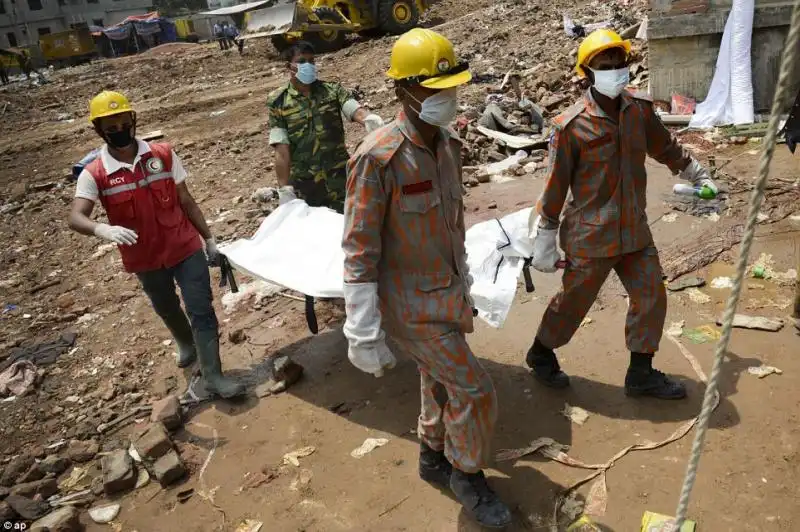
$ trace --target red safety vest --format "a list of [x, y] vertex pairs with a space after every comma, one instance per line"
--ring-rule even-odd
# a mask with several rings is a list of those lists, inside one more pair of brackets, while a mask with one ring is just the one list
[[106, 211], [110, 224], [134, 230], [138, 235], [137, 245], [119, 247], [125, 269], [129, 272], [137, 273], [175, 266], [202, 248], [198, 232], [181, 207], [172, 172], [172, 148], [166, 143], [150, 143], [151, 152], [142, 155], [133, 170], [122, 169], [107, 175], [100, 156], [85, 168], [93, 177], [97, 185], [100, 200]]

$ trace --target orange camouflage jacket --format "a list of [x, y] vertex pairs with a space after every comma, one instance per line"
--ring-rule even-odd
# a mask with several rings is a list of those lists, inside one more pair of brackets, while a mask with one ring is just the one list
[[549, 167], [546, 185], [535, 209], [549, 226], [557, 227], [569, 192], [570, 196], [561, 221], [560, 245], [568, 257], [611, 257], [638, 251], [653, 244], [645, 210], [647, 178], [645, 162], [647, 154], [676, 173], [682, 171], [692, 159], [665, 127], [654, 110], [651, 99], [646, 94], [623, 92], [620, 114], [617, 120], [612, 119], [601, 109], [588, 90], [583, 98], [555, 119], [549, 147]]
[[401, 110], [396, 120], [367, 136], [350, 159], [348, 165], [343, 246], [345, 257], [345, 283], [377, 282], [384, 329], [392, 335], [414, 339], [428, 339], [460, 329], [465, 319], [471, 320], [471, 309], [468, 298], [461, 160], [461, 142], [454, 132], [442, 128], [435, 154], [427, 148], [417, 131]]

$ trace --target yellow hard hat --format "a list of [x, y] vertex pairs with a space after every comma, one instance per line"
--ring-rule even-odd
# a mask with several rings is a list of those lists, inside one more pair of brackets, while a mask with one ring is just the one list
[[128, 99], [121, 93], [113, 91], [103, 91], [94, 97], [89, 103], [90, 116], [89, 121], [93, 122], [97, 119], [114, 115], [133, 111]]
[[457, 61], [452, 43], [444, 36], [428, 29], [414, 28], [402, 35], [393, 46], [390, 62], [390, 68], [387, 73], [388, 78], [398, 80], [407, 79], [418, 82], [422, 86], [433, 89], [449, 89], [469, 82], [472, 77], [468, 67], [468, 63]]
[[627, 55], [631, 50], [631, 45], [630, 41], [622, 39], [619, 34], [611, 30], [603, 29], [598, 29], [587, 36], [581, 43], [578, 50], [576, 66], [575, 69], [580, 77], [586, 77], [586, 73], [583, 68], [598, 54], [608, 49], [617, 48], [623, 49]]

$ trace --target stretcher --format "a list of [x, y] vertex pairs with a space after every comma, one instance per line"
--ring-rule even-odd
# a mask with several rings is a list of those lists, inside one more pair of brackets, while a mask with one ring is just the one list
[[[341, 245], [344, 223], [344, 216], [324, 207], [309, 207], [303, 200], [294, 200], [279, 207], [266, 218], [253, 236], [222, 245], [219, 249], [235, 270], [260, 280], [305, 294], [306, 317], [310, 331], [316, 335], [318, 329], [314, 309], [314, 298], [343, 299], [344, 269], [344, 255]], [[521, 273], [528, 270], [533, 249], [532, 242], [528, 237], [528, 220], [532, 209], [528, 208], [497, 218], [478, 223], [467, 230], [465, 242], [469, 271], [473, 278], [471, 292], [477, 316], [494, 328], [502, 327], [513, 302]], [[531, 278], [526, 274], [526, 290], [535, 290]]]

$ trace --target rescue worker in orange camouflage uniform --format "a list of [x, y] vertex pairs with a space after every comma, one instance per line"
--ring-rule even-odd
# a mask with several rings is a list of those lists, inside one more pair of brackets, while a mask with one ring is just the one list
[[415, 359], [421, 378], [421, 412], [417, 429], [421, 442], [419, 473], [423, 480], [453, 493], [471, 517], [486, 527], [503, 528], [511, 522], [511, 512], [488, 485], [482, 470], [489, 464], [492, 438], [497, 414], [497, 400], [493, 383], [467, 343], [465, 334], [473, 332], [473, 311], [469, 294], [471, 281], [466, 263], [462, 189], [461, 142], [449, 126], [457, 113], [457, 87], [472, 79], [466, 63], [457, 63], [452, 44], [444, 37], [427, 29], [413, 29], [400, 37], [393, 48], [388, 76], [395, 80], [395, 93], [403, 107], [395, 121], [369, 134], [348, 162], [344, 233], [346, 322], [343, 330], [349, 342], [348, 357], [357, 368], [380, 377], [396, 360], [386, 343], [384, 328], [395, 346]]
[[[553, 298], [545, 313], [526, 361], [539, 381], [550, 387], [563, 388], [569, 385], [569, 378], [561, 369], [554, 350], [568, 343], [583, 320], [612, 269], [616, 271], [629, 296], [629, 305], [626, 323], [626, 344], [632, 355], [625, 380], [625, 393], [630, 396], [651, 396], [663, 399], [680, 399], [686, 396], [685, 386], [652, 367], [652, 359], [659, 346], [666, 314], [666, 295], [658, 253], [653, 241], [645, 211], [647, 179], [645, 161], [647, 154], [698, 187], [706, 185], [716, 193], [717, 189], [704, 168], [683, 149], [658, 118], [647, 94], [628, 92], [630, 43], [611, 30], [597, 30], [585, 38], [579, 47], [576, 69], [580, 76], [588, 78], [593, 85], [578, 102], [554, 120], [555, 129], [550, 141], [549, 174], [544, 190], [531, 216], [530, 232], [534, 242], [533, 267], [544, 272], [555, 272], [560, 255], [555, 241], [560, 227], [560, 243], [567, 260], [561, 291]], [[562, 211], [569, 191], [572, 195], [562, 216]]]

